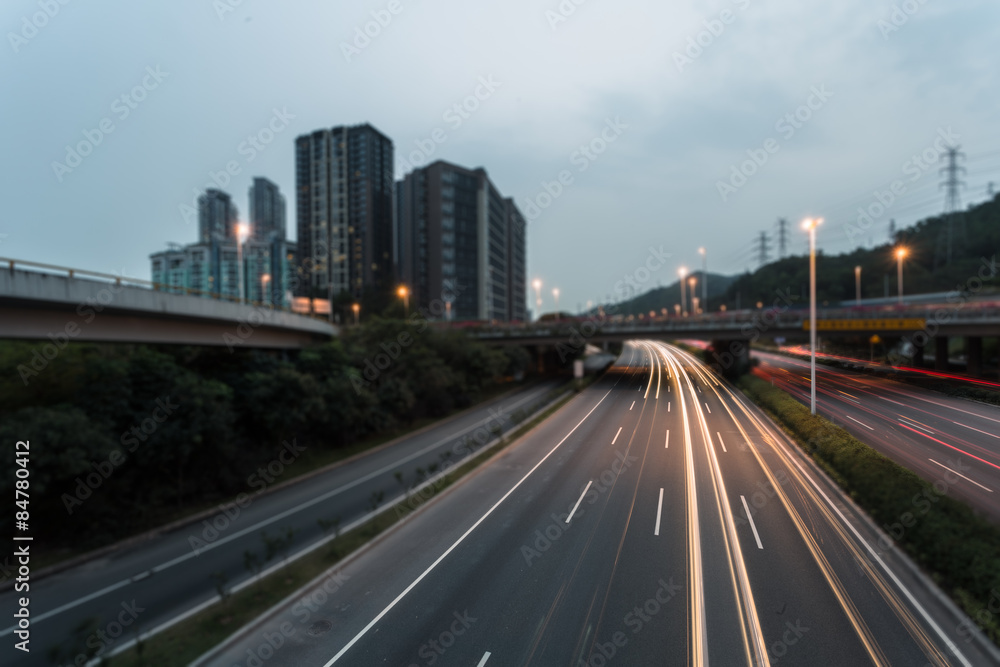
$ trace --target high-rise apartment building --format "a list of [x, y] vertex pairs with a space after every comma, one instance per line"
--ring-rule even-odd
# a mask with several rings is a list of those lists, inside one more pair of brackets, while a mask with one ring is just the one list
[[238, 218], [238, 211], [229, 194], [217, 189], [209, 189], [198, 198], [199, 240], [202, 244], [216, 239], [220, 240], [235, 237], [235, 228]]
[[407, 174], [396, 186], [396, 250], [401, 280], [412, 289], [412, 302], [434, 314], [458, 320], [516, 321], [525, 319], [526, 274], [524, 218], [511, 199], [503, 197], [482, 168], [470, 170], [441, 160]]
[[322, 129], [296, 138], [296, 194], [299, 296], [335, 296], [344, 291], [359, 299], [367, 287], [389, 288], [395, 278], [392, 235], [393, 147], [391, 140], [369, 124]]
[[254, 177], [249, 193], [251, 239], [262, 241], [267, 241], [277, 238], [284, 239], [286, 235], [286, 206], [285, 197], [281, 194], [277, 185], [264, 177]]

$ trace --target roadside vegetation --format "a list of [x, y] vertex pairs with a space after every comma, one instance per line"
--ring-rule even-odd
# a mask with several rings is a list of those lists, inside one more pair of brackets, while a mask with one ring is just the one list
[[[738, 380], [739, 387], [774, 419], [872, 518], [890, 537], [942, 587], [995, 644], [1000, 645], [1000, 613], [995, 612], [1000, 601], [1000, 528], [975, 513], [969, 506], [947, 496], [947, 484], [943, 479], [931, 484], [871, 448], [821, 416], [816, 416], [786, 392], [749, 373]], [[969, 628], [959, 628], [960, 635], [968, 636]]]
[[[296, 353], [201, 347], [69, 343], [35, 372], [30, 363], [47, 342], [0, 341], [0, 441], [31, 441], [31, 530], [41, 562], [106, 545], [224, 501], [242, 492], [252, 493], [288, 478], [469, 406], [512, 385], [508, 379], [528, 368], [528, 354], [521, 348], [492, 349], [460, 333], [437, 330], [423, 323], [373, 317], [361, 327], [345, 328], [342, 338]], [[0, 494], [13, 496], [13, 447], [4, 447]], [[278, 477], [254, 476], [260, 467], [273, 463], [284, 450], [282, 470]], [[0, 532], [12, 533], [13, 513], [0, 517]], [[289, 450], [297, 455], [289, 465]]]

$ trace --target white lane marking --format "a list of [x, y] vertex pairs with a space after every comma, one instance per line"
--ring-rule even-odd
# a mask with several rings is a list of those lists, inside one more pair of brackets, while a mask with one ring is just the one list
[[663, 502], [664, 488], [660, 487], [659, 498], [657, 508], [656, 522], [654, 531], [654, 535], [657, 536], [659, 535], [661, 519], [662, 503]]
[[980, 430], [962, 423], [955, 421], [953, 423], [967, 428], [988, 436], [1000, 439], [1000, 436], [995, 434]]
[[575, 513], [592, 484], [592, 480], [588, 482], [588, 483], [580, 497], [572, 509], [565, 521], [566, 524], [569, 524], [572, 517]]
[[697, 389], [699, 393], [702, 393], [700, 386], [696, 385], [696, 389]]
[[919, 429], [928, 433], [934, 433], [934, 432], [915, 423], [908, 419], [904, 417], [900, 416], [900, 421], [906, 425]]
[[849, 415], [846, 415], [848, 419], [849, 419], [870, 430], [874, 430], [875, 429], [861, 422], [854, 418]]
[[750, 524], [758, 547], [758, 549], [763, 549], [761, 541], [746, 500], [742, 494], [740, 497], [746, 513], [746, 515]]
[[665, 448], [669, 448], [669, 441], [670, 433], [669, 429], [666, 431]]
[[668, 414], [671, 410], [671, 403], [672, 402], [668, 401]]
[[960, 477], [981, 488], [988, 492], [992, 493], [993, 491], [987, 487], [954, 470], [949, 467], [944, 465], [933, 459], [928, 459], [928, 460]]
[[631, 406], [630, 407], [630, 412], [633, 409], [636, 401], [633, 401]]
[[861, 401], [858, 399], [840, 390], [837, 390], [839, 393], [844, 394], [845, 398], [848, 400], [860, 405]]
[[707, 402], [705, 402], [705, 406], [709, 413], [710, 414], [711, 414], [711, 410]]
[[727, 453], [727, 450], [720, 432], [716, 431], [719, 438], [719, 441], [721, 445], [724, 452]]
[[615, 436], [612, 442], [612, 446], [616, 443], [617, 439], [622, 431], [623, 427], [619, 427], [618, 431]]
[[342, 657], [373, 627], [428, 575], [477, 528], [545, 462], [590, 416], [612, 391], [610, 389], [570, 431], [484, 514], [443, 553], [357, 634], [334, 656], [322, 667], [330, 667]]
[[491, 654], [488, 650], [484, 655], [481, 660], [478, 664], [477, 667], [484, 667], [491, 655]]

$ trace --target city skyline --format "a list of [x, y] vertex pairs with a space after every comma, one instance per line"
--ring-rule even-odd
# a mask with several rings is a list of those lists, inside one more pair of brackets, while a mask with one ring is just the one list
[[[5, 80], [13, 91], [33, 91], [37, 104], [11, 108], [4, 139], [10, 148], [9, 188], [20, 193], [0, 227], [2, 255], [144, 277], [148, 251], [191, 238], [197, 194], [209, 186], [242, 193], [255, 175], [266, 175], [285, 192], [294, 192], [293, 138], [316, 127], [369, 122], [394, 139], [394, 177], [439, 159], [489, 168], [491, 177], [528, 217], [528, 277], [544, 280], [546, 308], [551, 306], [551, 287], [561, 287], [564, 308], [603, 298], [642, 261], [647, 247], [663, 245], [679, 265], [698, 266], [697, 247], [708, 247], [708, 271], [735, 274], [754, 264], [753, 239], [781, 218], [825, 217], [817, 245], [830, 254], [886, 239], [890, 220], [903, 227], [945, 208], [935, 143], [942, 134], [968, 154], [961, 205], [982, 200], [1000, 175], [990, 113], [998, 100], [987, 53], [996, 36], [998, 8], [983, 2], [920, 5], [914, 14], [893, 15], [893, 6], [858, 1], [805, 11], [790, 1], [764, 7], [745, 1], [709, 6], [581, 5], [566, 17], [557, 8], [518, 3], [499, 9], [459, 6], [432, 9], [407, 6], [364, 36], [383, 3], [334, 8], [304, 1], [280, 8], [244, 4], [219, 13], [208, 3], [186, 2], [142, 12], [125, 7], [111, 18], [84, 5], [67, 5], [30, 39], [10, 40]], [[906, 191], [860, 235], [848, 234], [848, 226], [898, 179]], [[17, 36], [34, 3], [7, 6], [2, 22]], [[51, 66], [71, 53], [80, 70], [103, 73], [90, 79]], [[623, 233], [629, 240], [596, 270], [591, 262]], [[228, 82], [220, 87], [202, 64], [226, 61]], [[946, 47], [930, 37], [939, 30], [961, 31], [964, 40]], [[283, 52], [244, 48], [284, 37], [293, 45]], [[174, 26], [188, 37], [182, 50], [167, 32], [153, 25]], [[805, 237], [793, 229], [789, 252], [803, 253]], [[647, 285], [672, 282], [674, 267]], [[524, 33], [517, 50], [502, 35]], [[490, 31], [451, 30], [465, 25], [492, 26]], [[426, 37], [447, 34], [446, 49]], [[82, 144], [88, 155], [70, 156]]]

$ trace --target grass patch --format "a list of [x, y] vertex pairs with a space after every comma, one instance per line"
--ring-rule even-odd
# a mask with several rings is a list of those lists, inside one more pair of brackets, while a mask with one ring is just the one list
[[574, 396], [573, 390], [579, 391], [597, 378], [588, 378], [579, 383], [570, 382], [549, 392], [540, 400], [539, 405], [557, 401], [528, 422], [522, 423], [530, 414], [519, 409], [510, 418], [518, 425], [507, 435], [499, 433], [500, 440], [413, 494], [408, 502], [388, 507], [369, 522], [337, 537], [325, 546], [275, 572], [236, 594], [227, 596], [224, 602], [215, 605], [107, 661], [112, 667], [144, 667], [151, 664], [160, 667], [182, 667], [223, 641], [234, 632], [313, 579], [325, 573], [333, 574], [340, 561], [391, 527], [546, 419]]
[[1000, 645], [1000, 616], [989, 610], [991, 598], [1000, 599], [1000, 528], [978, 515], [967, 505], [942, 494], [932, 485], [820, 416], [815, 415], [786, 392], [753, 375], [744, 375], [737, 383], [744, 393], [768, 413], [895, 541], [913, 560], [920, 564], [968, 615], [978, 623], [993, 642]]

